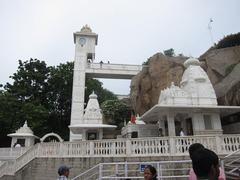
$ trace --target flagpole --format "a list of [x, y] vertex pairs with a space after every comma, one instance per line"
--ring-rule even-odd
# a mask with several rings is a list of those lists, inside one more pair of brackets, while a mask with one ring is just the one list
[[208, 24], [208, 29], [209, 31], [212, 44], [214, 44], [214, 42], [212, 32], [212, 28], [211, 24], [213, 21], [211, 17]]

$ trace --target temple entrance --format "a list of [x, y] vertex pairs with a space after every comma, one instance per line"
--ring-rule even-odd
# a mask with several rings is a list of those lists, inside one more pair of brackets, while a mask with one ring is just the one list
[[181, 129], [183, 129], [184, 135], [193, 135], [192, 120], [187, 113], [177, 113], [174, 117], [175, 128], [175, 132], [178, 137], [180, 134]]
[[16, 143], [21, 145], [21, 147], [25, 147], [25, 139], [17, 139], [17, 142]]
[[177, 120], [174, 121], [175, 125], [175, 132], [176, 136], [180, 136], [180, 132], [182, 127], [181, 126], [181, 122]]
[[193, 135], [193, 131], [192, 118], [188, 118], [186, 119], [187, 131], [187, 135]]
[[97, 132], [88, 132], [87, 135], [87, 140], [97, 140]]
[[42, 142], [63, 142], [63, 140], [58, 134], [54, 133], [49, 133], [45, 135], [39, 140]]

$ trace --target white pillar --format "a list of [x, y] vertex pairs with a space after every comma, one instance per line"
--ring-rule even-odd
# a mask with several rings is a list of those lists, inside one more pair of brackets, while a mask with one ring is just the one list
[[212, 119], [213, 129], [216, 130], [222, 130], [222, 128], [221, 124], [220, 115], [218, 114], [212, 114]]
[[205, 129], [205, 127], [202, 113], [193, 113], [192, 118], [193, 130], [193, 134], [196, 135], [202, 134], [202, 133]]
[[98, 131], [98, 139], [100, 139], [100, 141], [103, 137], [103, 129], [101, 127]]
[[82, 140], [86, 140], [87, 138], [87, 134], [86, 129], [82, 129], [82, 135], [81, 133], [82, 137]]
[[[83, 124], [84, 105], [85, 85], [85, 76], [86, 76], [85, 72], [87, 57], [86, 53], [81, 53], [76, 51], [75, 58], [74, 67], [73, 84], [72, 101], [71, 120], [71, 125], [79, 124]], [[70, 141], [72, 141], [75, 139], [81, 139], [82, 136], [80, 135], [73, 135], [70, 131]]]
[[160, 119], [159, 122], [159, 128], [163, 129], [162, 130], [163, 136], [167, 135], [166, 134], [165, 130], [165, 126], [164, 119]]
[[174, 115], [174, 114], [169, 112], [167, 116], [168, 128], [169, 137], [170, 136], [176, 136], [175, 131]]

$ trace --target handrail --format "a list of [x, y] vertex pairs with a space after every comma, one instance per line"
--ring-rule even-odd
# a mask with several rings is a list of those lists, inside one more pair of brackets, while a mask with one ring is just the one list
[[[176, 168], [172, 169], [168, 167], [169, 168], [162, 168], [162, 166], [168, 165], [174, 165], [177, 163], [182, 163], [180, 164], [187, 163], [191, 163], [191, 160], [183, 160], [181, 161], [159, 161], [139, 162], [122, 162], [104, 163], [100, 163], [92, 168], [86, 171], [71, 179], [71, 180], [75, 180], [84, 178], [84, 175], [92, 171], [92, 170], [99, 171], [97, 180], [98, 179], [123, 179], [127, 178], [136, 179], [143, 179], [142, 173], [140, 169], [135, 167], [133, 169], [135, 170], [132, 170], [125, 167], [135, 165], [139, 168], [141, 164], [146, 165], [153, 165], [157, 169], [158, 175], [158, 179], [167, 178], [185, 178], [189, 177], [188, 173], [190, 169], [190, 167], [186, 168]], [[163, 172], [171, 171], [175, 171], [176, 170], [181, 170], [181, 171], [185, 170], [186, 172], [181, 175], [175, 175], [171, 174], [169, 175], [165, 174], [164, 176]], [[129, 175], [130, 172], [134, 172], [134, 175]], [[119, 177], [119, 172], [123, 172], [120, 174], [124, 175]], [[111, 174], [105, 174], [104, 176], [104, 172], [108, 172]], [[108, 170], [104, 170], [104, 165], [107, 169]], [[96, 173], [92, 172], [93, 175], [97, 174], [97, 171]], [[121, 165], [125, 166], [123, 167], [125, 168], [121, 168]]]
[[96, 165], [84, 172], [73, 178], [72, 180], [75, 180], [80, 177], [83, 176], [91, 171], [96, 168], [98, 168], [101, 163], [100, 163]]
[[223, 160], [239, 152], [240, 152], [240, 148], [239, 150], [233, 152], [227, 155], [220, 159], [222, 159]]
[[[240, 153], [240, 149], [238, 150], [233, 152], [222, 158], [220, 158], [220, 163], [222, 164], [220, 164], [222, 169], [225, 171], [225, 162], [224, 161], [228, 158], [238, 153], [239, 151]], [[237, 160], [234, 160], [230, 162], [227, 164], [231, 164]]]

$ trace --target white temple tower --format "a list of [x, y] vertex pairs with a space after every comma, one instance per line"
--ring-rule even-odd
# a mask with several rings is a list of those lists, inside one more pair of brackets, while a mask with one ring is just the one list
[[[95, 45], [97, 45], [97, 43], [98, 35], [92, 32], [92, 31], [89, 26], [85, 25], [81, 30], [82, 31], [74, 33], [75, 53], [74, 65], [73, 86], [72, 99], [71, 120], [70, 125], [83, 124], [84, 102], [85, 85], [85, 81], [87, 61], [93, 61], [95, 56]], [[70, 141], [78, 140], [82, 139], [81, 135], [75, 134], [73, 134], [70, 129]]]
[[81, 136], [81, 140], [91, 140], [102, 139], [103, 137], [103, 129], [113, 129], [117, 127], [114, 125], [103, 124], [103, 116], [97, 99], [97, 95], [93, 92], [89, 97], [89, 100], [87, 106], [84, 111], [83, 119], [82, 119], [81, 123], [70, 125], [69, 127], [72, 133], [77, 134]]
[[180, 83], [180, 87], [173, 84], [172, 82], [171, 86], [161, 91], [158, 104], [153, 107], [148, 111], [140, 117], [146, 122], [158, 122], [161, 129], [163, 129], [164, 134], [170, 136], [180, 135], [180, 131], [182, 128], [186, 135], [191, 135], [222, 134], [222, 129], [220, 117], [220, 111], [226, 109], [225, 107], [218, 106], [217, 102], [217, 98], [213, 87], [205, 71], [201, 68], [199, 60], [194, 58], [190, 58], [185, 61], [184, 65], [186, 69], [183, 74], [182, 79]]

